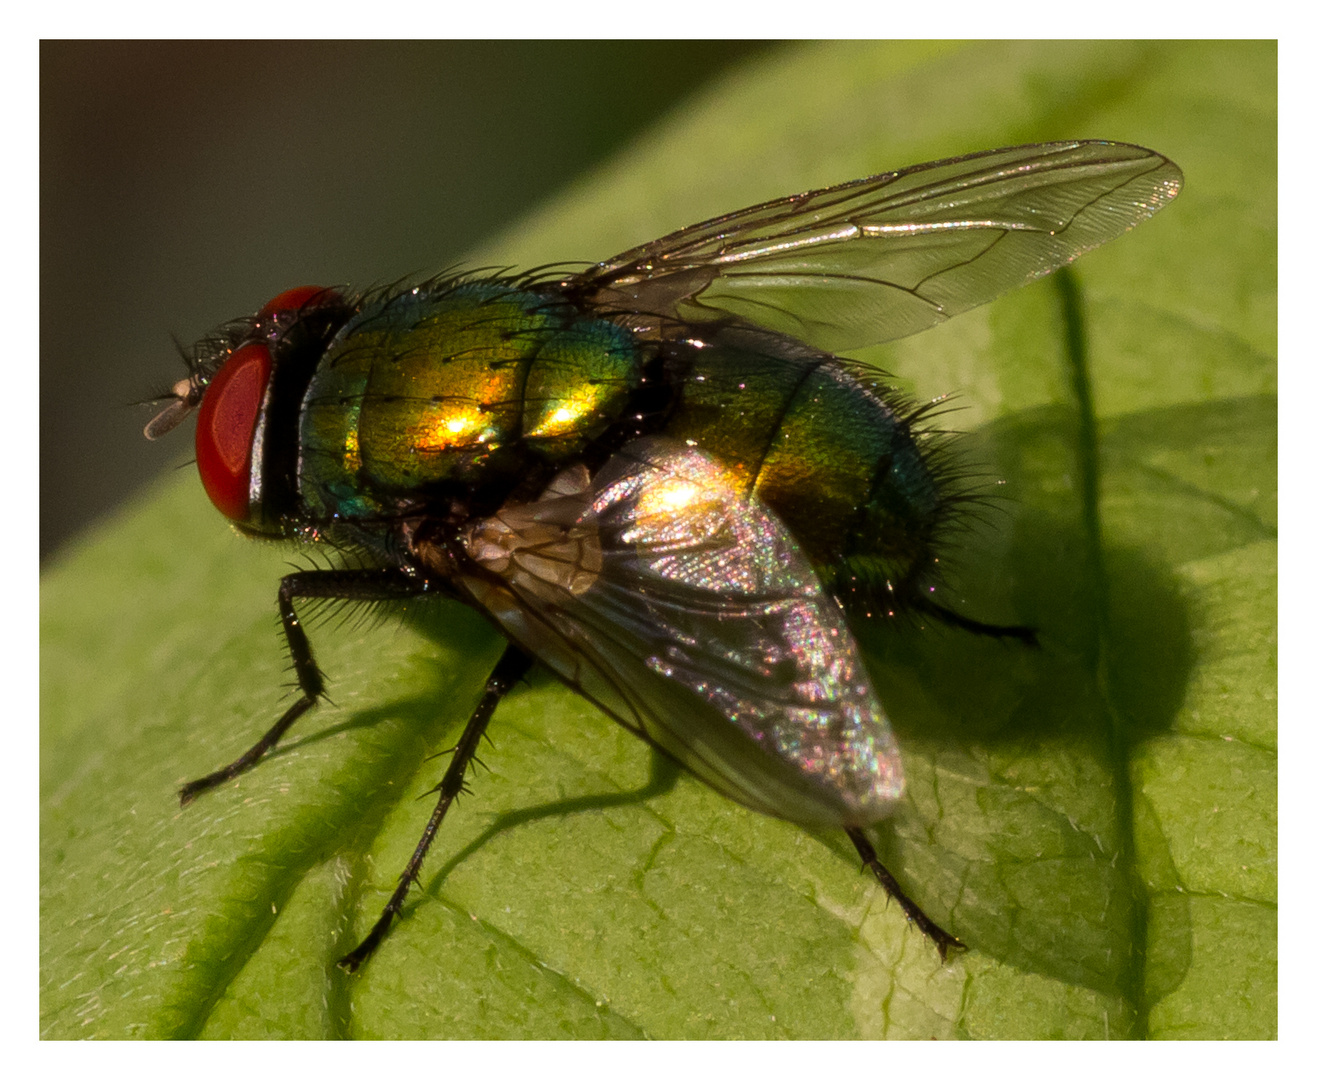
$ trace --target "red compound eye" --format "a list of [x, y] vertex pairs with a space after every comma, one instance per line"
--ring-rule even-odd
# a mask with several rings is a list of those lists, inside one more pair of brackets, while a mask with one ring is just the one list
[[253, 453], [253, 436], [272, 367], [270, 352], [264, 344], [251, 342], [232, 354], [207, 387], [199, 409], [196, 436], [197, 464], [204, 487], [215, 506], [231, 520], [244, 522], [250, 514], [249, 495]]
[[328, 299], [331, 291], [319, 286], [300, 286], [282, 292], [265, 304], [258, 313], [258, 318], [264, 318], [282, 312], [296, 312], [317, 299]]

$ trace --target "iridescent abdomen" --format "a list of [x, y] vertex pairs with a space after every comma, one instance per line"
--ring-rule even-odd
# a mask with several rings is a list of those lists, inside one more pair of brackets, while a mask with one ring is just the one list
[[537, 462], [556, 463], [575, 455], [612, 424], [639, 381], [640, 355], [632, 335], [609, 321], [583, 316], [563, 300], [497, 283], [475, 281], [442, 292], [414, 291], [366, 307], [341, 330], [324, 354], [304, 396], [300, 427], [299, 490], [310, 517], [369, 518], [449, 484], [499, 487]]
[[843, 593], [854, 583], [870, 594], [876, 586], [908, 584], [925, 570], [947, 502], [928, 461], [900, 408], [883, 399], [873, 381], [855, 377], [853, 365], [780, 336], [737, 328], [714, 333], [693, 349], [679, 404], [664, 431], [673, 437], [697, 446], [730, 464], [746, 492], [752, 492], [780, 516], [807, 554], [826, 585]]

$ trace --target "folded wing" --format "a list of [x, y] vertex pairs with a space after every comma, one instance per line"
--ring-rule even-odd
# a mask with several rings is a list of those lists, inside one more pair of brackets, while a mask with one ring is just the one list
[[804, 823], [859, 826], [887, 815], [902, 792], [903, 777], [896, 743], [837, 603], [823, 592], [809, 563], [771, 510], [738, 496], [721, 466], [707, 455], [660, 438], [645, 438], [624, 446], [592, 478], [581, 465], [561, 473], [536, 502], [510, 504], [469, 528], [464, 539], [472, 566], [461, 582], [512, 638], [624, 725], [671, 754], [712, 786], [755, 810]]

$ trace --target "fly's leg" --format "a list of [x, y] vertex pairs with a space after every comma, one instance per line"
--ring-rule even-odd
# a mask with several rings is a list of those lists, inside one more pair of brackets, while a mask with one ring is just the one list
[[1025, 626], [991, 624], [969, 618], [916, 594], [910, 602], [914, 608], [950, 626], [978, 634], [999, 639], [1006, 638], [1013, 638], [1033, 647], [1038, 646], [1037, 633], [1033, 628]]
[[945, 963], [951, 951], [967, 948], [961, 941], [941, 928], [906, 895], [891, 873], [880, 862], [872, 845], [862, 830], [858, 828], [847, 828], [846, 832], [854, 844], [865, 866], [872, 871], [889, 896], [899, 904], [908, 920], [916, 925], [924, 935], [932, 941]]
[[315, 662], [310, 644], [294, 606], [297, 599], [334, 599], [372, 601], [412, 598], [430, 591], [432, 583], [397, 569], [377, 570], [321, 570], [293, 573], [282, 578], [278, 594], [278, 604], [281, 622], [301, 696], [257, 743], [228, 766], [183, 786], [179, 793], [181, 805], [185, 806], [202, 793], [247, 771], [275, 746], [294, 722], [313, 707], [324, 694], [324, 677]]
[[499, 702], [526, 673], [533, 664], [533, 657], [509, 644], [487, 680], [484, 691], [454, 750], [452, 759], [437, 789], [440, 797], [418, 844], [400, 877], [398, 884], [380, 916], [367, 936], [353, 951], [339, 960], [339, 965], [354, 972], [367, 960], [384, 938], [393, 920], [399, 915], [408, 892], [419, 876], [422, 863], [452, 802], [464, 787], [464, 774]]

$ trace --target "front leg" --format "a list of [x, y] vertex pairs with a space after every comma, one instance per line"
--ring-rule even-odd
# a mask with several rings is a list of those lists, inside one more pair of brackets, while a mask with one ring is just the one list
[[433, 586], [425, 579], [400, 569], [375, 570], [317, 570], [292, 573], [282, 578], [278, 594], [280, 618], [301, 696], [257, 743], [226, 767], [185, 785], [180, 790], [180, 804], [186, 806], [200, 793], [232, 779], [253, 767], [277, 743], [296, 720], [312, 708], [324, 694], [324, 677], [315, 662], [311, 646], [293, 604], [297, 599], [334, 599], [368, 601], [407, 599], [430, 592]]

